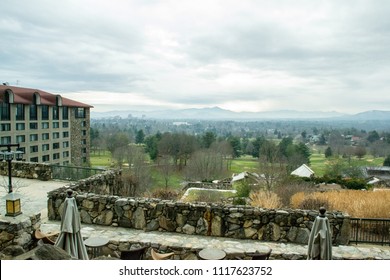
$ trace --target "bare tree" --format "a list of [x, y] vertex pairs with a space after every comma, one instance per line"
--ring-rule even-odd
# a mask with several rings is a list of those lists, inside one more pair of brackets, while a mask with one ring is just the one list
[[127, 146], [123, 153], [125, 158], [129, 165], [128, 169], [123, 169], [124, 176], [122, 176], [126, 179], [124, 182], [125, 186], [131, 191], [128, 192], [132, 195], [140, 194], [147, 189], [148, 189], [151, 183], [150, 165], [148, 164], [145, 151], [143, 146], [134, 144]]
[[165, 184], [165, 188], [167, 189], [169, 185], [169, 181], [171, 177], [175, 170], [174, 166], [172, 166], [172, 161], [171, 163], [170, 157], [166, 156], [161, 156], [158, 160], [158, 168], [160, 171], [164, 179]]
[[216, 152], [211, 149], [203, 149], [205, 150], [200, 150], [194, 153], [191, 158], [187, 166], [187, 177], [193, 179], [203, 181], [211, 181], [218, 178], [221, 178], [221, 176], [226, 176], [227, 170], [223, 162], [223, 158], [221, 154]]
[[279, 183], [284, 180], [287, 174], [286, 168], [286, 164], [281, 160], [281, 155], [279, 154], [279, 150], [275, 143], [271, 141], [267, 141], [260, 147], [259, 160], [259, 171], [264, 183], [265, 190], [270, 191], [274, 189], [277, 185]]

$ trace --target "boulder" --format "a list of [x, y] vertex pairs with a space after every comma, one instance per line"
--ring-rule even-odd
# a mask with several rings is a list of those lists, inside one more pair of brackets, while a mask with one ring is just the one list
[[43, 244], [42, 246], [38, 246], [37, 250], [35, 252], [35, 258], [33, 259], [40, 260], [71, 260], [72, 258], [66, 251], [56, 246], [47, 244]]

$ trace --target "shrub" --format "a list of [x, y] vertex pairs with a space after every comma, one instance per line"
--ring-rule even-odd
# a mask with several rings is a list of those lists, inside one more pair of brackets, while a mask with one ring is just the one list
[[313, 192], [315, 189], [312, 182], [308, 182], [304, 180], [300, 180], [294, 179], [296, 180], [291, 180], [284, 182], [279, 186], [274, 189], [274, 191], [278, 196], [280, 198], [281, 202], [284, 207], [290, 207], [290, 205], [291, 197], [295, 194], [299, 192], [304, 192], [306, 193]]
[[174, 191], [165, 189], [158, 189], [154, 191], [151, 196], [155, 198], [157, 198], [167, 200], [176, 200], [178, 197], [178, 193]]
[[251, 188], [249, 184], [246, 182], [239, 182], [234, 184], [234, 188], [236, 191], [237, 197], [249, 197], [250, 191], [251, 193]]
[[267, 191], [255, 191], [257, 192], [252, 192], [250, 195], [251, 202], [251, 206], [266, 208], [272, 209], [281, 208], [282, 204], [281, 200], [276, 193]]
[[298, 208], [302, 209], [311, 210], [317, 210], [321, 207], [326, 207], [324, 208], [329, 209], [329, 202], [325, 199], [313, 197], [307, 197], [299, 204]]
[[[318, 192], [307, 195], [303, 191], [292, 196], [291, 201], [292, 208], [300, 208], [301, 203], [308, 198], [315, 199], [322, 202], [327, 201], [329, 206], [325, 206], [329, 211], [334, 210], [341, 211], [348, 214], [353, 217], [366, 218], [390, 218], [390, 204], [387, 202], [390, 201], [390, 191], [372, 191], [350, 190], [344, 190], [340, 191]], [[313, 209], [317, 209], [320, 207], [316, 207]]]

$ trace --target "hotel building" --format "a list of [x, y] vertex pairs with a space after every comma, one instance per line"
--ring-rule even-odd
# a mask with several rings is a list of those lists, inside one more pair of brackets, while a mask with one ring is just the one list
[[90, 146], [90, 109], [92, 106], [63, 97], [57, 94], [52, 94], [41, 90], [4, 85], [0, 85], [0, 144], [14, 144], [19, 143], [20, 149], [24, 154], [24, 160], [34, 162], [64, 165], [68, 165], [81, 166], [89, 164]]

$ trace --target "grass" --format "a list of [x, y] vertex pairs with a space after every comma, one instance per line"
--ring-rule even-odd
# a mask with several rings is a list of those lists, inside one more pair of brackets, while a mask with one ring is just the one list
[[324, 155], [325, 154], [316, 153], [312, 153], [311, 157], [310, 158], [310, 168], [314, 171], [316, 176], [319, 177], [323, 176], [325, 173], [326, 167], [326, 163], [327, 161]]
[[111, 153], [107, 151], [101, 151], [99, 156], [99, 153], [91, 153], [90, 156], [91, 167], [110, 167], [113, 163], [112, 156], [111, 158]]
[[230, 171], [233, 173], [240, 173], [245, 171], [252, 172], [257, 172], [259, 167], [259, 165], [258, 160], [254, 158], [251, 156], [244, 156], [239, 158], [238, 158], [231, 161], [231, 166]]
[[[156, 168], [152, 168], [152, 172], [153, 186], [151, 187], [151, 191], [153, 191], [159, 189], [165, 189], [165, 180], [163, 176], [160, 171]], [[180, 186], [183, 181], [183, 179], [182, 175], [177, 172], [173, 173], [169, 176], [168, 186], [168, 189], [180, 190]]]
[[348, 213], [351, 217], [368, 218], [390, 218], [390, 204], [388, 203], [390, 200], [390, 191], [371, 191], [349, 190], [344, 190], [342, 191], [317, 192], [309, 194], [302, 192], [297, 193], [291, 197], [291, 206], [294, 208], [299, 208], [305, 200], [311, 199], [319, 201], [326, 201], [331, 210], [336, 210]]
[[[312, 153], [310, 159], [310, 167], [314, 172], [317, 177], [321, 177], [325, 174], [326, 170], [326, 166], [332, 161], [336, 158], [325, 158], [324, 154], [317, 151], [312, 151]], [[353, 165], [362, 166], [382, 166], [384, 161], [384, 157], [376, 157], [376, 158], [370, 155], [367, 155], [361, 159], [359, 159], [356, 157], [351, 157], [351, 161]], [[347, 158], [341, 158], [340, 156], [340, 160], [342, 160], [346, 163], [348, 163], [349, 159]]]

